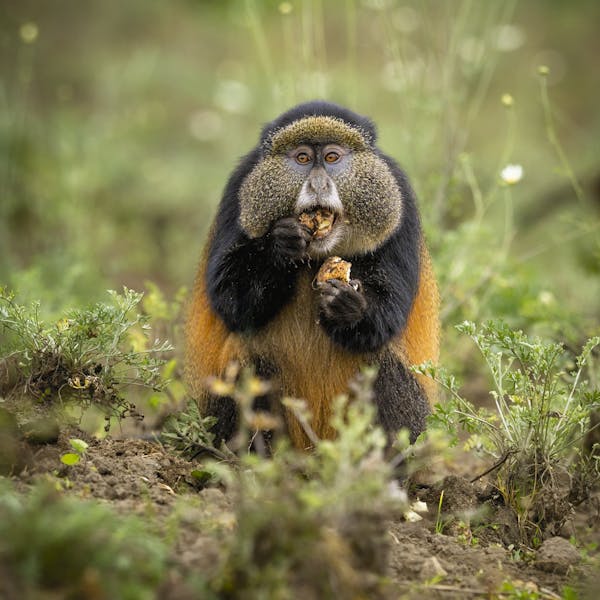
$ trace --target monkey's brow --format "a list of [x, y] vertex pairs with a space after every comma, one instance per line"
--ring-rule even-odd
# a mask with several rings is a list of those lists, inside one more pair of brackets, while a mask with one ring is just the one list
[[321, 152], [327, 148], [333, 146], [340, 149], [344, 151], [349, 151], [349, 149], [341, 143], [337, 141], [331, 140], [327, 140], [329, 141], [315, 143], [305, 142], [298, 145], [291, 149], [292, 152], [297, 150], [301, 150], [306, 148], [311, 150], [317, 153]]
[[294, 122], [274, 132], [267, 140], [267, 144], [272, 152], [277, 153], [284, 152], [303, 144], [312, 145], [332, 143], [354, 150], [368, 150], [371, 144], [370, 138], [362, 131], [337, 118], [314, 116], [305, 118]]

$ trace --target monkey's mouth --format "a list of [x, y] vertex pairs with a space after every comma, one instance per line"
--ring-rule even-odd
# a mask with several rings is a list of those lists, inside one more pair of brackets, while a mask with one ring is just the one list
[[339, 217], [337, 213], [327, 208], [320, 207], [316, 207], [299, 215], [299, 221], [304, 225], [310, 229], [314, 240], [319, 240], [327, 237], [332, 231]]

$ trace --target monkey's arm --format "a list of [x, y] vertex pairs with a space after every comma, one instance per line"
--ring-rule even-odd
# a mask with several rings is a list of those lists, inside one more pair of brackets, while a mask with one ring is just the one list
[[301, 228], [296, 219], [283, 219], [275, 223], [265, 236], [251, 239], [242, 228], [239, 221], [240, 210], [239, 191], [246, 177], [261, 159], [261, 150], [257, 147], [242, 159], [230, 178], [225, 189], [211, 235], [206, 273], [206, 284], [211, 306], [223, 321], [230, 331], [241, 332], [254, 330], [266, 324], [283, 306], [293, 294], [298, 268], [294, 261], [305, 254], [310, 234], [307, 228]]
[[351, 259], [353, 279], [361, 285], [357, 290], [352, 286], [336, 280], [322, 284], [320, 291], [320, 323], [333, 341], [352, 352], [376, 352], [405, 328], [417, 290], [419, 278], [419, 243], [406, 244], [406, 237], [399, 232], [375, 253]]
[[235, 222], [229, 223], [229, 229], [220, 228], [214, 237], [209, 256], [207, 272], [207, 287], [212, 306], [231, 331], [251, 331], [261, 327], [270, 321], [288, 301], [294, 292], [298, 269], [297, 260], [304, 256], [310, 233], [307, 228], [299, 224], [295, 217], [278, 220], [269, 232], [261, 238], [249, 238]]

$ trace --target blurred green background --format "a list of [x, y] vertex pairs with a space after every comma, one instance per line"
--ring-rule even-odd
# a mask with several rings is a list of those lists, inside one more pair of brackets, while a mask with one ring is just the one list
[[[255, 142], [262, 124], [298, 101], [328, 98], [372, 117], [379, 126], [381, 149], [395, 157], [406, 170], [416, 190], [441, 287], [444, 325], [499, 316], [518, 326], [577, 340], [598, 330], [598, 298], [600, 291], [600, 123], [599, 102], [600, 4], [596, 0], [466, 1], [337, 0], [251, 1], [150, 0], [42, 1], [14, 0], [0, 6], [0, 283], [16, 290], [22, 300], [40, 299], [45, 313], [105, 297], [106, 287], [144, 289], [147, 280], [155, 283], [169, 296], [192, 283], [203, 241], [229, 172]], [[522, 164], [524, 177], [514, 185], [503, 184], [499, 174], [506, 164]], [[550, 69], [545, 77], [537, 72], [542, 64]]]

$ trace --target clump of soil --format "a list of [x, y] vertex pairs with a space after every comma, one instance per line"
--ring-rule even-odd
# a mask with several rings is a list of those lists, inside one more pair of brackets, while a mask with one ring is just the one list
[[[21, 475], [22, 480], [30, 482], [43, 473], [55, 472], [58, 477], [68, 478], [69, 484], [74, 491], [93, 498], [109, 500], [137, 500], [142, 498], [160, 504], [166, 504], [169, 498], [177, 493], [194, 491], [197, 486], [191, 474], [194, 467], [187, 461], [168, 452], [159, 444], [141, 440], [124, 439], [120, 440], [110, 439], [99, 440], [87, 437], [82, 431], [73, 431], [59, 435], [58, 443], [39, 446], [34, 452], [30, 466]], [[68, 440], [74, 437], [81, 438], [88, 442], [89, 446], [79, 463], [71, 466], [63, 464], [60, 460], [61, 455], [73, 451]]]
[[[543, 542], [537, 551], [520, 551], [518, 544], [518, 529], [513, 515], [499, 500], [492, 487], [452, 475], [431, 486], [421, 488], [414, 493], [429, 506], [423, 520], [415, 524], [396, 520], [370, 531], [368, 518], [363, 522], [342, 523], [315, 551], [314, 557], [323, 556], [333, 548], [344, 546], [362, 563], [352, 577], [375, 577], [374, 573], [386, 573], [389, 582], [382, 587], [380, 578], [361, 582], [362, 590], [372, 589], [375, 596], [421, 598], [425, 587], [430, 598], [465, 598], [467, 594], [496, 594], [503, 582], [510, 581], [519, 586], [560, 594], [563, 586], [592, 577], [593, 568], [581, 559], [581, 553], [563, 537], [553, 537]], [[221, 564], [229, 540], [235, 540], [236, 512], [231, 496], [216, 488], [202, 489], [202, 484], [191, 474], [200, 464], [185, 460], [157, 442], [132, 439], [91, 439], [79, 430], [60, 434], [55, 443], [36, 444], [20, 441], [28, 458], [14, 478], [18, 489], [25, 491], [37, 479], [50, 477], [61, 483], [65, 493], [103, 500], [120, 512], [152, 516], [152, 521], [167, 531], [174, 518], [179, 524], [172, 545], [171, 567], [159, 597], [170, 599], [195, 597], [187, 582], [194, 573], [210, 578]], [[61, 464], [60, 455], [73, 451], [68, 440], [75, 437], [84, 439], [90, 444], [78, 465], [69, 466]], [[308, 594], [312, 588], [300, 580], [291, 582], [294, 590]], [[590, 503], [584, 507], [587, 524], [593, 515]], [[590, 530], [598, 536], [598, 519]]]
[[564, 538], [556, 537], [547, 539], [543, 542], [537, 552], [535, 564], [537, 568], [551, 573], [566, 574], [570, 568], [579, 563], [581, 557], [577, 549]]

